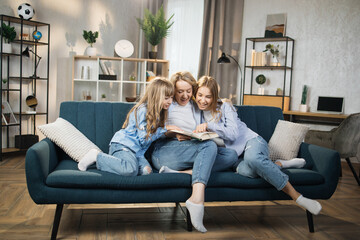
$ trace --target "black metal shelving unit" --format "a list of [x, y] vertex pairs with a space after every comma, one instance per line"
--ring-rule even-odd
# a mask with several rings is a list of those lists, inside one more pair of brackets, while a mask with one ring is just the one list
[[[284, 109], [285, 105], [290, 107], [291, 95], [292, 79], [293, 61], [295, 40], [293, 38], [287, 36], [276, 38], [266, 38], [260, 37], [246, 38], [245, 45], [244, 73], [244, 81], [242, 91], [243, 98], [243, 102], [245, 102], [245, 96], [265, 96], [264, 100], [266, 101], [266, 97], [273, 98], [279, 98], [281, 101], [281, 106], [282, 110], [290, 110], [288, 109]], [[283, 66], [252, 66], [247, 63], [248, 47], [250, 46], [254, 49], [256, 49], [256, 43], [267, 43], [282, 42], [285, 46], [285, 52], [284, 57], [285, 61]], [[261, 70], [269, 71], [267, 70], [283, 71], [283, 92], [282, 96], [274, 95], [262, 95], [254, 94], [253, 92], [254, 72], [258, 71]], [[250, 84], [250, 92], [246, 94], [245, 91], [245, 86], [247, 82]], [[288, 83], [290, 88], [286, 92], [287, 85], [287, 74], [290, 74]], [[247, 77], [246, 75], [247, 71], [250, 71], [250, 80], [247, 81]]]
[[[26, 20], [16, 17], [4, 15], [0, 15], [1, 21], [1, 25], [4, 23], [8, 25], [13, 26], [17, 29], [17, 38], [11, 43], [16, 46], [16, 51], [13, 50], [11, 54], [3, 52], [3, 38], [0, 39], [0, 53], [1, 57], [0, 66], [0, 73], [1, 79], [7, 79], [6, 86], [2, 81], [0, 88], [1, 92], [0, 97], [3, 106], [4, 100], [10, 105], [12, 109], [17, 109], [14, 113], [17, 122], [5, 124], [2, 120], [2, 136], [0, 140], [1, 150], [1, 161], [4, 154], [26, 151], [26, 149], [20, 146], [20, 148], [15, 148], [15, 143], [11, 140], [15, 141], [15, 135], [19, 136], [19, 143], [24, 135], [30, 133], [23, 133], [22, 126], [24, 120], [31, 121], [32, 132], [35, 134], [36, 126], [36, 120], [37, 116], [45, 116], [47, 124], [48, 122], [49, 88], [49, 75], [50, 53], [50, 24], [36, 21]], [[30, 72], [34, 71], [34, 76], [24, 76], [24, 68], [27, 68], [24, 63], [24, 57], [22, 53], [26, 47], [31, 47], [36, 56], [38, 53], [38, 48], [43, 47], [47, 47], [46, 66], [46, 71], [39, 78], [36, 71], [37, 57], [33, 58], [28, 61], [33, 61], [34, 67]], [[23, 85], [31, 85], [33, 91], [33, 95], [37, 96], [46, 94], [45, 100], [40, 103], [45, 105], [45, 111], [32, 113], [28, 113], [24, 110], [26, 105], [24, 100], [23, 89]], [[24, 39], [18, 36], [23, 36], [24, 30], [32, 31], [39, 31], [48, 38], [41, 38], [40, 41]], [[45, 82], [46, 88], [46, 93], [42, 92], [37, 91], [37, 85], [39, 81]], [[1, 117], [3, 119], [3, 108], [0, 109]], [[10, 128], [16, 129], [10, 132]], [[18, 134], [11, 134], [16, 131]], [[13, 140], [9, 138], [14, 137]], [[16, 101], [11, 100], [16, 99]]]

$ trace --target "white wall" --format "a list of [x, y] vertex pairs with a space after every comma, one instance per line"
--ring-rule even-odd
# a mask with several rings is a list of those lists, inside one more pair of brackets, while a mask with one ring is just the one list
[[[50, 83], [49, 122], [54, 121], [58, 116], [59, 105], [62, 101], [71, 100], [71, 87], [72, 89], [71, 77], [72, 65], [71, 58], [74, 54], [83, 55], [88, 45], [82, 36], [83, 30], [99, 31], [100, 36], [94, 45], [97, 49], [99, 55], [110, 56], [114, 56], [114, 47], [117, 41], [121, 39], [126, 39], [132, 42], [136, 48], [133, 57], [137, 56], [139, 32], [138, 24], [135, 17], [141, 16], [143, 0], [132, 0], [131, 2], [126, 0], [26, 0], [1, 0], [0, 13], [13, 16], [18, 16], [17, 12], [17, 8], [21, 3], [26, 2], [32, 5], [35, 10], [35, 14], [32, 20], [50, 23], [51, 27], [50, 54]], [[42, 67], [45, 61], [40, 63], [39, 68], [41, 72]]]
[[291, 99], [291, 110], [297, 110], [300, 103], [302, 87], [305, 83], [310, 89], [308, 103], [310, 106], [310, 111], [316, 111], [317, 98], [319, 95], [324, 96], [340, 96], [345, 97], [345, 113], [348, 114], [356, 112], [360, 112], [360, 100], [359, 96], [360, 88], [360, 50], [359, 46], [360, 20], [360, 0], [355, 0], [245, 0], [241, 52], [240, 62], [243, 67], [245, 43], [245, 38], [250, 37], [263, 37], [264, 35], [267, 14], [283, 13], [287, 13], [286, 35], [295, 39], [295, 44]]

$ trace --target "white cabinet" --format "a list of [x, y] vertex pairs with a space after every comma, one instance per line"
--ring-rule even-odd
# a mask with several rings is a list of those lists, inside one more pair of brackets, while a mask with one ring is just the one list
[[73, 62], [72, 85], [72, 100], [79, 101], [87, 100], [96, 101], [110, 101], [125, 102], [133, 100], [137, 97], [141, 96], [145, 91], [146, 86], [150, 83], [148, 75], [163, 76], [168, 78], [169, 72], [169, 61], [165, 60], [153, 59], [125, 58], [113, 57], [107, 57], [97, 56], [93, 57], [87, 56], [73, 56]]

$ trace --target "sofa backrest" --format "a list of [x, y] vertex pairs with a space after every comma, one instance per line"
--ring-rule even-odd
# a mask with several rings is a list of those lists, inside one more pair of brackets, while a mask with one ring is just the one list
[[[121, 129], [122, 125], [125, 120], [127, 114], [134, 105], [133, 103], [105, 102], [89, 102], [83, 101], [81, 102], [71, 101], [61, 103], [60, 110], [60, 116], [70, 122], [103, 151], [108, 153], [108, 145], [115, 132]], [[268, 142], [274, 130], [278, 120], [283, 118], [282, 112], [280, 108], [260, 106], [235, 106], [241, 120], [247, 124], [247, 126], [262, 136]]]
[[249, 106], [236, 106], [238, 115], [241, 120], [251, 129], [260, 135], [261, 135], [268, 143], [274, 131], [277, 124], [278, 120], [283, 120], [283, 114], [281, 109], [276, 107], [260, 106]]
[[70, 101], [61, 103], [60, 110], [60, 116], [70, 122], [103, 151], [108, 153], [109, 143], [115, 132], [121, 129], [122, 125], [126, 118], [127, 114], [134, 105], [134, 103], [127, 103], [95, 102], [88, 102], [84, 101], [80, 102]]

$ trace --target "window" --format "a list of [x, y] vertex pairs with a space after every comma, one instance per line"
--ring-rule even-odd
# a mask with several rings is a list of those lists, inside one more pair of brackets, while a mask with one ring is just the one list
[[175, 14], [173, 18], [174, 23], [170, 30], [170, 33], [166, 40], [165, 55], [165, 59], [170, 61], [169, 73], [170, 75], [178, 71], [188, 71], [192, 73], [195, 78], [197, 77], [201, 43], [203, 19], [204, 1], [182, 0], [168, 0], [167, 5], [166, 16], [167, 18], [173, 14]]

